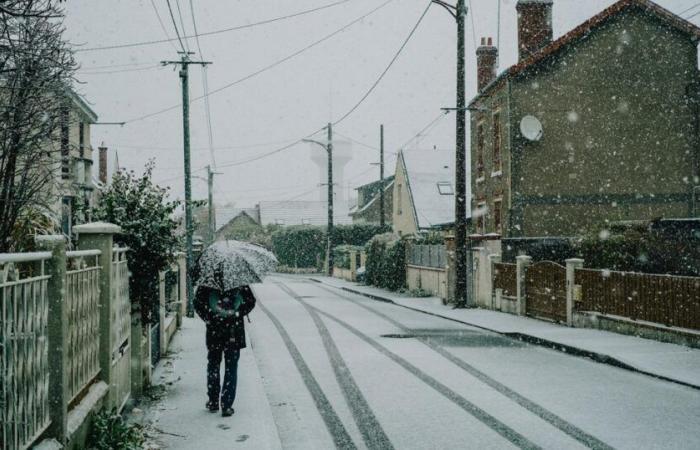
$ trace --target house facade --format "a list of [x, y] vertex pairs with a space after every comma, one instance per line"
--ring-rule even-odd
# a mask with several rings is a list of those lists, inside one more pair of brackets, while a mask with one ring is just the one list
[[384, 193], [384, 217], [385, 223], [391, 225], [393, 217], [392, 211], [393, 197], [394, 175], [383, 180], [379, 180], [356, 188], [358, 195], [357, 206], [351, 209], [350, 214], [353, 223], [379, 224], [381, 215], [381, 199], [380, 190], [383, 185]]
[[93, 149], [91, 143], [90, 127], [97, 121], [98, 116], [82, 98], [73, 91], [69, 91], [67, 97], [67, 104], [62, 113], [59, 142], [60, 152], [57, 152], [57, 174], [49, 187], [52, 198], [56, 199], [51, 212], [61, 227], [62, 232], [68, 236], [72, 236], [72, 227], [74, 223], [80, 223], [89, 221], [89, 211], [96, 201], [95, 185], [93, 181]]
[[393, 206], [392, 211], [392, 223], [394, 231], [400, 235], [413, 235], [451, 227], [454, 223], [455, 202], [454, 198], [454, 182], [455, 176], [454, 161], [455, 155], [453, 150], [416, 150], [400, 150], [397, 160], [392, 197]]
[[479, 233], [497, 232], [505, 237], [579, 235], [619, 220], [648, 220], [660, 217], [691, 217], [698, 214], [697, 200], [699, 165], [698, 107], [699, 77], [697, 51], [700, 29], [648, 0], [621, 0], [552, 43], [551, 0], [519, 0], [517, 5], [519, 21], [519, 62], [496, 77], [497, 49], [485, 40], [477, 51], [479, 94], [471, 101], [473, 225]]

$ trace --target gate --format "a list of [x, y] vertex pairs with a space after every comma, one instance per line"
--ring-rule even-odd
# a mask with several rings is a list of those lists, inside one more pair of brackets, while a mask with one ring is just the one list
[[526, 279], [526, 314], [534, 317], [561, 322], [566, 322], [566, 268], [556, 263], [548, 261], [543, 261], [534, 264], [527, 268]]

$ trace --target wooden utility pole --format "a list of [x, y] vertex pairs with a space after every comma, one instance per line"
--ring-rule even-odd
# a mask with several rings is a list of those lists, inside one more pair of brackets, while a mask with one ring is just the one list
[[384, 169], [384, 126], [383, 123], [380, 127], [380, 189], [380, 225], [383, 229], [385, 226], [385, 202]]
[[191, 275], [194, 262], [193, 257], [193, 233], [194, 229], [192, 213], [191, 182], [190, 134], [189, 127], [189, 91], [188, 86], [189, 82], [188, 71], [188, 67], [193, 64], [200, 65], [208, 65], [212, 62], [196, 61], [189, 60], [189, 56], [194, 52], [178, 52], [181, 56], [181, 60], [177, 61], [162, 61], [161, 65], [179, 65], [181, 68], [179, 74], [181, 79], [182, 93], [183, 123], [183, 138], [184, 160], [185, 184], [185, 214], [186, 236], [186, 262], [187, 310], [187, 317], [194, 317], [193, 299], [194, 301], [194, 289]]
[[219, 175], [222, 173], [213, 171], [211, 165], [207, 165], [208, 198], [208, 239], [210, 243], [213, 243], [215, 239], [216, 228], [215, 211], [214, 203], [213, 199], [214, 177], [215, 175]]
[[333, 230], [334, 226], [333, 219], [334, 198], [333, 179], [333, 157], [332, 159], [333, 146], [332, 123], [328, 123], [327, 129], [328, 135], [327, 149], [328, 163], [328, 214], [327, 237], [327, 250], [328, 272], [329, 277], [333, 275], [333, 266], [334, 262], [333, 253]]

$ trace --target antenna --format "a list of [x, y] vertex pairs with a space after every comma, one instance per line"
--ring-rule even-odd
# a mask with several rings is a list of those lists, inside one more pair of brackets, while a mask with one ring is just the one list
[[522, 118], [520, 125], [520, 132], [527, 140], [532, 141], [538, 141], [542, 138], [543, 134], [543, 128], [541, 122], [535, 117], [531, 115], [527, 115]]

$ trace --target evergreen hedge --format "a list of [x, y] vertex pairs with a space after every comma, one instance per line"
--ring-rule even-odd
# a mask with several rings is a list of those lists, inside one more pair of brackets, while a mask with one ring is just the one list
[[366, 273], [366, 280], [367, 284], [387, 289], [393, 291], [397, 291], [406, 288], [406, 241], [391, 233], [375, 236], [365, 247], [367, 252]]
[[[325, 259], [327, 228], [319, 226], [302, 225], [286, 227], [273, 232], [271, 240], [272, 248], [281, 265], [299, 268], [321, 268]], [[335, 246], [351, 245], [356, 246], [363, 246], [374, 236], [388, 230], [377, 225], [365, 224], [354, 224], [352, 225], [341, 225], [334, 227], [333, 240]]]

